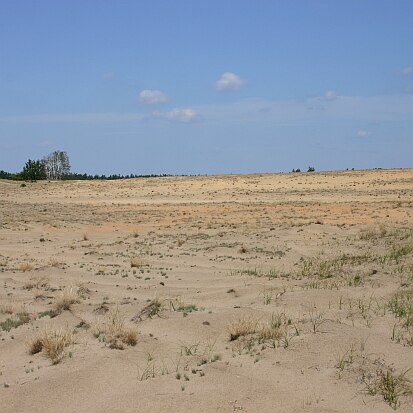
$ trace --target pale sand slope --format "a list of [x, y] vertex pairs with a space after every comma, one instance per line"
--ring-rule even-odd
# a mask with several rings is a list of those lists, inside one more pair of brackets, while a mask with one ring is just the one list
[[[342, 172], [158, 178], [91, 182], [38, 182], [22, 187], [19, 182], [0, 181], [0, 322], [4, 322], [0, 330], [0, 412], [18, 412], [391, 412], [390, 403], [401, 412], [412, 412], [411, 371], [400, 375], [413, 366], [413, 170], [346, 171]], [[74, 339], [54, 365], [44, 350], [30, 355], [28, 343], [45, 331], [50, 333], [59, 328]], [[116, 314], [115, 323], [138, 329], [137, 345], [122, 344], [123, 350], [110, 348], [110, 316]], [[156, 298], [159, 314], [136, 316]], [[64, 294], [76, 302], [57, 312], [55, 307]]]

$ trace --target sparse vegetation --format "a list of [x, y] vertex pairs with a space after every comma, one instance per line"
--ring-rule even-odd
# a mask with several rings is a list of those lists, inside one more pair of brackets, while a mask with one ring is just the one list
[[367, 394], [374, 395], [380, 395], [386, 403], [390, 405], [395, 411], [401, 404], [400, 398], [410, 393], [409, 386], [410, 381], [407, 376], [407, 370], [397, 374], [391, 367], [379, 367], [374, 371], [363, 372], [362, 380], [366, 386]]
[[78, 294], [75, 292], [73, 288], [63, 290], [60, 294], [56, 299], [55, 303], [54, 304], [54, 309], [57, 314], [59, 314], [63, 311], [68, 311], [70, 310], [72, 305], [77, 303], [80, 301], [79, 298]]
[[[379, 409], [407, 409], [411, 403], [409, 357], [413, 343], [412, 299], [413, 293], [413, 215], [409, 198], [410, 171], [391, 170], [385, 175], [362, 171], [341, 173], [237, 175], [140, 181], [33, 183], [0, 182], [3, 241], [0, 256], [0, 352], [5, 360], [0, 367], [0, 385], [7, 382], [12, 389], [4, 391], [5, 400], [21, 396], [22, 389], [38, 404], [38, 396], [31, 392], [51, 374], [60, 387], [69, 370], [74, 392], [78, 387], [75, 374], [85, 368], [92, 381], [107, 368], [123, 393], [147, 391], [148, 406], [160, 387], [170, 386], [174, 397], [205, 397], [199, 391], [204, 380], [206, 389], [214, 387], [218, 373], [221, 390], [211, 404], [211, 409], [225, 408], [229, 387], [235, 380], [246, 393], [234, 406], [248, 410], [256, 408], [251, 380], [260, 377], [259, 386], [267, 395], [261, 408], [277, 407], [278, 389], [288, 397], [289, 383], [301, 382], [304, 394], [287, 402], [290, 410], [327, 410], [333, 405], [339, 413], [347, 408], [362, 412], [371, 401]], [[352, 401], [343, 408], [333, 397], [339, 389], [342, 399]], [[65, 360], [64, 366], [44, 368]], [[372, 346], [367, 353], [367, 337]], [[27, 343], [27, 355], [21, 343]]]
[[44, 276], [40, 276], [36, 277], [32, 277], [24, 283], [23, 288], [29, 290], [36, 289], [40, 290], [41, 289], [47, 289], [49, 285], [49, 278]]
[[30, 315], [25, 311], [20, 311], [22, 312], [18, 312], [14, 318], [8, 318], [4, 321], [0, 323], [0, 330], [7, 331], [17, 328], [24, 324], [26, 324], [30, 322]]
[[237, 340], [238, 338], [253, 334], [257, 332], [258, 326], [258, 320], [250, 316], [244, 316], [237, 320], [232, 322], [228, 327], [229, 339], [231, 341]]
[[123, 350], [127, 346], [134, 346], [137, 344], [138, 334], [138, 330], [133, 326], [126, 326], [124, 318], [120, 314], [118, 308], [116, 310], [109, 313], [105, 323], [101, 326], [96, 327], [94, 334], [96, 338], [105, 343], [109, 348]]
[[132, 321], [136, 322], [144, 320], [146, 318], [152, 318], [156, 316], [160, 316], [164, 310], [165, 306], [163, 302], [160, 299], [156, 298], [152, 300], [143, 308], [143, 309], [132, 318]]
[[29, 261], [24, 261], [26, 262], [21, 263], [19, 267], [19, 268], [22, 272], [26, 272], [34, 270], [34, 268], [35, 268], [33, 263]]
[[43, 351], [46, 356], [52, 361], [52, 364], [57, 364], [61, 361], [64, 356], [66, 347], [74, 343], [73, 334], [67, 329], [46, 329], [41, 333], [37, 336], [31, 339], [28, 343], [28, 348], [29, 354], [33, 355], [39, 353]]

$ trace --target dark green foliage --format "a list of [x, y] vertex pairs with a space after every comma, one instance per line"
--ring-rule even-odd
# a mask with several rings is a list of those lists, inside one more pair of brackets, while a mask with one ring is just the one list
[[[143, 178], [166, 177], [176, 176], [177, 175], [165, 174], [159, 174], [161, 175], [155, 174], [142, 175], [132, 174], [128, 175], [112, 174], [107, 176], [103, 174], [101, 175], [92, 175], [76, 173], [70, 173], [64, 178], [67, 180], [113, 180], [126, 179]], [[188, 176], [186, 175], [179, 175], [182, 176]]]
[[11, 173], [1, 170], [0, 171], [0, 179], [15, 179], [15, 175]]
[[46, 179], [46, 174], [45, 165], [43, 161], [39, 160], [33, 160], [29, 159], [26, 163], [22, 171], [19, 175], [21, 179], [26, 180], [32, 180], [34, 181], [39, 180]]
[[315, 168], [310, 166], [309, 165], [307, 172], [314, 172], [315, 170]]

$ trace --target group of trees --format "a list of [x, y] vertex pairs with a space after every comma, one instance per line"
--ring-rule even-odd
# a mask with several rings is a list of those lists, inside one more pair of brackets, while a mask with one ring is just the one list
[[53, 180], [58, 180], [64, 178], [70, 174], [70, 165], [69, 158], [66, 152], [62, 151], [54, 151], [42, 160], [44, 167], [46, 175], [46, 179]]
[[25, 164], [22, 171], [16, 174], [8, 173], [10, 172], [0, 171], [0, 178], [4, 179], [27, 180], [46, 180], [44, 179], [55, 180], [66, 179], [70, 174], [70, 165], [69, 158], [66, 152], [62, 151], [55, 151], [40, 160], [33, 160], [29, 159]]
[[[309, 165], [307, 172], [315, 172], [315, 168], [310, 166]], [[292, 172], [295, 173], [297, 172], [298, 173], [302, 171], [298, 168], [299, 169], [293, 169]]]
[[0, 179], [25, 180], [29, 181], [46, 180], [111, 180], [122, 179], [139, 178], [160, 177], [173, 176], [168, 174], [157, 175], [153, 174], [147, 175], [133, 175], [135, 174], [126, 175], [112, 174], [108, 176], [104, 175], [94, 175], [75, 173], [70, 172], [70, 164], [68, 154], [63, 151], [54, 151], [40, 160], [33, 160], [29, 159], [25, 164], [21, 172], [14, 174], [0, 170]]

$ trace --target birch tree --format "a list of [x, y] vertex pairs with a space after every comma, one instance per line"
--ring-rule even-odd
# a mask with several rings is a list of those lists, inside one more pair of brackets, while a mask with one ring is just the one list
[[45, 166], [47, 179], [52, 180], [57, 180], [62, 179], [70, 173], [70, 165], [69, 158], [66, 152], [62, 151], [55, 151], [50, 154], [43, 159]]

